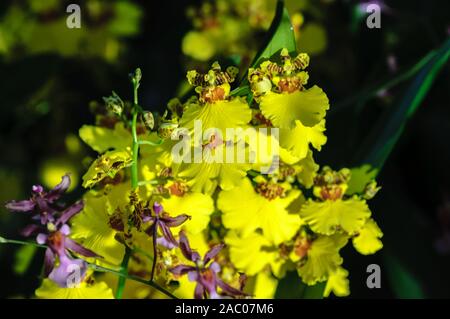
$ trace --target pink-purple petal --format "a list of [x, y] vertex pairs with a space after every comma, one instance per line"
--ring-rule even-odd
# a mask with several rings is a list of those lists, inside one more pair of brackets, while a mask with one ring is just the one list
[[179, 246], [184, 257], [188, 259], [189, 260], [193, 261], [193, 255], [192, 257], [193, 252], [191, 248], [188, 240], [184, 232], [180, 232], [179, 235]]
[[46, 244], [48, 236], [47, 235], [43, 233], [39, 233], [36, 238], [36, 242], [41, 245], [42, 245]]
[[50, 274], [54, 267], [55, 260], [55, 256], [51, 249], [49, 248], [48, 247], [45, 251], [44, 264], [44, 274], [46, 277]]
[[178, 265], [172, 268], [168, 270], [175, 275], [183, 275], [196, 270], [195, 267], [184, 265]]
[[29, 212], [33, 210], [35, 206], [35, 205], [34, 201], [30, 200], [23, 200], [21, 201], [10, 201], [5, 204], [6, 209], [13, 212]]
[[59, 225], [66, 224], [72, 217], [80, 212], [84, 207], [84, 203], [83, 201], [79, 201], [69, 207], [65, 210], [63, 212], [59, 219], [58, 219], [56, 223]]
[[31, 225], [27, 225], [24, 229], [23, 228], [20, 232], [21, 235], [25, 237], [29, 237], [37, 233], [38, 232], [43, 230], [43, 228], [39, 226], [34, 224], [29, 224]]
[[61, 182], [45, 195], [47, 201], [51, 203], [52, 203], [60, 198], [67, 190], [70, 186], [71, 182], [69, 174], [65, 174], [62, 178]]
[[175, 217], [164, 217], [160, 219], [169, 227], [177, 227], [181, 225], [185, 222], [190, 218], [190, 216], [185, 214], [180, 215]]
[[204, 259], [204, 263], [207, 264], [210, 260], [214, 259], [217, 255], [223, 248], [226, 245], [222, 244], [218, 244], [211, 248], [205, 255]]
[[100, 257], [101, 259], [101, 256], [100, 256], [94, 252], [84, 247], [73, 240], [69, 238], [66, 238], [65, 241], [65, 248], [70, 250], [83, 256], [88, 257]]
[[194, 295], [195, 300], [196, 299], [203, 299], [204, 294], [205, 292], [205, 288], [199, 283], [198, 282], [195, 288]]
[[166, 240], [176, 246], [178, 246], [178, 242], [175, 239], [170, 229], [164, 223], [160, 222], [158, 223], [163, 235]]

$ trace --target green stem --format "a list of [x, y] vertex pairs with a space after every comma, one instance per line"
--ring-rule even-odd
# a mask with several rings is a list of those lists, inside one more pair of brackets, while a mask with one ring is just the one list
[[34, 242], [30, 242], [24, 241], [7, 239], [2, 237], [0, 237], [0, 244], [8, 244], [25, 245], [29, 245], [41, 248], [47, 248], [47, 246], [45, 245], [38, 244]]
[[170, 292], [152, 281], [149, 281], [136, 276], [130, 275], [124, 275], [122, 272], [107, 268], [92, 264], [90, 264], [90, 266], [93, 270], [103, 272], [109, 272], [114, 274], [123, 278], [129, 279], [152, 287], [166, 295], [174, 299], [179, 299], [175, 296]]
[[[137, 133], [137, 120], [139, 112], [138, 95], [139, 81], [134, 77], [132, 81], [133, 85], [133, 92], [134, 102], [132, 110], [132, 123], [131, 127], [132, 133], [132, 154], [131, 177], [131, 186], [132, 192], [137, 191], [139, 185], [138, 166], [139, 144]], [[122, 275], [119, 279], [116, 292], [116, 298], [121, 300], [123, 293], [127, 277], [128, 269], [128, 264], [130, 259], [131, 253], [131, 249], [128, 247], [126, 247], [125, 254], [122, 261], [121, 266], [121, 273]]]
[[[100, 266], [87, 262], [89, 267], [96, 271], [103, 272], [109, 272], [114, 274], [120, 277], [120, 278], [124, 278], [132, 280], [152, 287], [170, 297], [174, 299], [179, 299], [168, 291], [162, 287], [152, 281], [149, 281], [139, 277], [131, 275], [125, 274], [121, 271], [119, 271]], [[7, 239], [0, 236], [0, 244], [8, 244], [25, 245], [29, 245], [34, 246], [40, 248], [48, 248], [48, 246], [39, 244], [32, 242], [17, 240]], [[139, 249], [134, 249], [138, 252], [142, 253], [148, 257], [151, 258], [151, 257], [143, 251]]]
[[157, 228], [158, 224], [156, 224], [154, 225], [153, 234], [153, 257], [151, 275], [151, 280], [149, 281], [153, 282], [154, 278], [155, 268], [156, 270], [157, 258]]
[[132, 136], [133, 140], [132, 145], [132, 156], [131, 177], [131, 187], [134, 192], [138, 187], [138, 162], [139, 148], [139, 144], [137, 136], [137, 118], [138, 116], [137, 105], [136, 103], [133, 111], [132, 126]]

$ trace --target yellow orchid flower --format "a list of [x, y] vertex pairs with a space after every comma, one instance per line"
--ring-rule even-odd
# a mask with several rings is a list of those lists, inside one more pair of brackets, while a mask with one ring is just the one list
[[259, 183], [258, 188], [259, 194], [254, 188], [249, 179], [245, 178], [240, 185], [229, 190], [220, 192], [217, 202], [217, 206], [223, 213], [222, 219], [225, 227], [231, 229], [241, 232], [243, 236], [248, 236], [259, 228], [263, 231], [263, 235], [277, 245], [292, 238], [300, 227], [302, 222], [298, 214], [291, 214], [288, 210], [288, 206], [301, 195], [301, 191], [293, 189], [286, 194], [284, 188], [278, 184], [264, 183]]
[[307, 285], [312, 285], [324, 281], [342, 264], [343, 260], [338, 251], [347, 244], [348, 238], [343, 235], [338, 234], [331, 236], [321, 236], [311, 241], [308, 240], [297, 246], [291, 254], [291, 259], [294, 261], [301, 261], [297, 269], [299, 275]]
[[85, 281], [81, 283], [77, 287], [71, 288], [62, 288], [50, 279], [47, 278], [43, 280], [41, 286], [35, 291], [36, 297], [44, 299], [114, 299], [112, 291], [105, 282], [92, 283]]
[[205, 194], [192, 192], [188, 192], [187, 189], [182, 182], [173, 182], [167, 186], [171, 195], [170, 197], [162, 199], [161, 203], [165, 210], [167, 212], [172, 215], [185, 214], [189, 215], [190, 219], [184, 223], [180, 227], [190, 233], [195, 234], [199, 233], [206, 229], [210, 220], [210, 216], [214, 210], [214, 203], [211, 197]]

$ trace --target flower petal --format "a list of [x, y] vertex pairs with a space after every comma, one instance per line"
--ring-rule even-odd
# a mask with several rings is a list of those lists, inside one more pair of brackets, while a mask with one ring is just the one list
[[48, 247], [45, 251], [44, 264], [44, 276], [46, 276], [46, 277], [50, 274], [54, 267], [55, 260], [55, 256], [51, 249], [49, 248]]
[[196, 271], [195, 267], [184, 265], [178, 265], [168, 270], [175, 275], [182, 275], [186, 274], [190, 272], [194, 272]]
[[72, 205], [62, 212], [62, 214], [56, 222], [57, 225], [62, 225], [67, 223], [70, 219], [81, 211], [84, 207], [84, 203], [83, 201], [79, 201]]
[[213, 247], [205, 254], [204, 259], [204, 263], [207, 264], [210, 260], [214, 259], [219, 252], [223, 249], [225, 245], [223, 244], [218, 244]]
[[73, 240], [69, 238], [66, 238], [65, 241], [65, 247], [70, 250], [86, 257], [100, 257], [101, 259], [101, 256], [100, 256], [94, 252], [84, 247]]
[[7, 202], [5, 206], [9, 211], [18, 212], [28, 212], [33, 210], [35, 206], [35, 203], [31, 200], [24, 200], [22, 201], [11, 201]]
[[347, 200], [337, 200], [335, 201], [327, 200], [323, 202], [318, 202], [308, 201], [302, 208], [299, 215], [306, 221], [314, 232], [326, 235], [332, 235], [340, 228], [351, 235], [356, 234], [362, 228], [365, 223], [366, 219], [370, 217], [371, 213], [365, 201], [355, 197]]
[[51, 203], [52, 203], [60, 198], [67, 190], [70, 186], [71, 182], [69, 174], [65, 174], [62, 178], [61, 182], [45, 195], [46, 200]]
[[179, 246], [184, 257], [191, 261], [195, 261], [193, 259], [193, 252], [191, 248], [188, 240], [184, 232], [183, 231], [179, 233]]
[[289, 94], [283, 94], [271, 92], [268, 93], [261, 98], [260, 108], [264, 116], [271, 121], [275, 128], [276, 127], [290, 129], [294, 129], [296, 120], [300, 120], [304, 126], [312, 127], [319, 123], [324, 117], [326, 112], [329, 108], [329, 101], [326, 95], [321, 88], [314, 86], [306, 91], [299, 91]]
[[29, 237], [37, 233], [37, 232], [42, 230], [42, 227], [39, 226], [34, 224], [29, 224], [31, 225], [27, 225], [24, 229], [21, 230], [20, 234], [25, 237]]
[[187, 220], [191, 217], [185, 214], [183, 214], [175, 217], [164, 217], [160, 219], [164, 222], [165, 226], [166, 225], [169, 227], [177, 227], [181, 225]]
[[358, 235], [352, 239], [353, 245], [358, 252], [365, 255], [373, 254], [382, 248], [383, 244], [380, 239], [383, 235], [382, 231], [377, 224], [373, 219], [368, 219], [366, 223], [363, 227], [359, 232], [359, 235]]

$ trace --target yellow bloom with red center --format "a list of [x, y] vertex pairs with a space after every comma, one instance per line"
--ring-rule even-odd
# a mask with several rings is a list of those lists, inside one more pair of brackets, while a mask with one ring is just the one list
[[350, 172], [347, 168], [337, 172], [332, 171], [329, 167], [325, 167], [315, 181], [314, 194], [321, 201], [314, 201], [310, 199], [302, 207], [300, 211], [300, 215], [314, 232], [325, 235], [331, 235], [337, 232], [343, 231], [350, 235], [355, 235], [361, 230], [367, 219], [371, 216], [371, 212], [368, 207], [365, 200], [355, 195], [349, 198], [344, 197]]
[[[298, 190], [293, 189], [288, 191], [280, 185], [272, 183], [259, 183], [256, 191], [249, 179], [245, 178], [240, 185], [229, 190], [220, 192], [217, 203], [218, 208], [223, 212], [222, 220], [225, 227], [240, 232], [242, 236], [248, 236], [256, 230], [261, 229], [265, 238], [277, 245], [292, 238], [303, 223], [298, 214], [292, 213], [288, 210], [289, 205], [293, 203], [302, 193]], [[283, 186], [287, 188], [288, 184]]]
[[321, 202], [317, 202], [310, 200], [303, 206], [300, 212], [300, 215], [313, 231], [320, 234], [331, 235], [340, 230], [342, 230], [351, 235], [358, 233], [361, 230], [365, 223], [366, 219], [370, 217], [371, 213], [367, 205], [365, 200], [361, 200], [355, 197], [345, 200], [340, 199], [336, 200], [328, 200]]
[[335, 272], [340, 265], [342, 264], [343, 260], [339, 253], [340, 249], [346, 245], [349, 238], [343, 235], [338, 234], [331, 236], [320, 236], [315, 239], [306, 239], [295, 246], [293, 252], [289, 255], [294, 262], [298, 262], [297, 270], [299, 275], [306, 284], [311, 285], [327, 280], [331, 274]]

